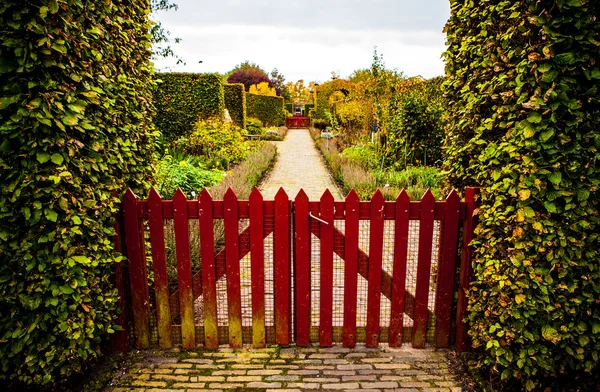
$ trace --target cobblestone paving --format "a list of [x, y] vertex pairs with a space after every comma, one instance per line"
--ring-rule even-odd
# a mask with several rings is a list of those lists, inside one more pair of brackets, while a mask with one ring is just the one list
[[342, 200], [341, 193], [333, 181], [321, 157], [320, 153], [316, 148], [308, 130], [304, 129], [290, 129], [284, 141], [276, 143], [278, 150], [278, 155], [276, 164], [270, 175], [260, 188], [265, 200], [272, 200], [282, 186], [290, 198], [295, 198], [300, 189], [304, 189], [310, 200], [318, 201], [325, 189], [329, 189], [336, 200]]
[[280, 350], [272, 348], [250, 351], [234, 351], [224, 348], [216, 352], [191, 352], [181, 353], [146, 351], [145, 357], [129, 369], [125, 374], [114, 379], [111, 386], [105, 391], [112, 392], [138, 391], [143, 392], [212, 391], [243, 390], [280, 392], [324, 390], [374, 392], [400, 391], [409, 392], [455, 392], [461, 390], [448, 368], [447, 351], [417, 350], [408, 348], [394, 349], [383, 347], [379, 349], [367, 349], [363, 345], [352, 349], [339, 347], [325, 348], [285, 348]]

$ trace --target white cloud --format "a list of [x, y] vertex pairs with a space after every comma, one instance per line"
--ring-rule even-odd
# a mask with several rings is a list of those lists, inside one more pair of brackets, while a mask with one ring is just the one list
[[182, 43], [173, 46], [175, 50], [188, 64], [184, 66], [174, 66], [172, 59], [160, 59], [155, 63], [158, 69], [170, 66], [171, 70], [182, 72], [226, 72], [242, 61], [248, 60], [256, 63], [268, 71], [276, 67], [290, 81], [301, 79], [307, 81], [316, 80], [325, 81], [329, 79], [331, 71], [339, 71], [342, 76], [347, 76], [356, 69], [369, 67], [372, 60], [373, 47], [377, 45], [379, 53], [383, 54], [387, 68], [396, 68], [410, 76], [419, 75], [430, 77], [443, 74], [443, 63], [440, 56], [445, 49], [444, 36], [441, 30], [443, 26], [439, 26], [439, 32], [424, 30], [374, 29], [349, 30], [323, 27], [306, 29], [302, 28], [244, 24], [215, 25], [203, 27], [187, 24], [176, 24], [168, 27], [174, 37], [182, 38]]

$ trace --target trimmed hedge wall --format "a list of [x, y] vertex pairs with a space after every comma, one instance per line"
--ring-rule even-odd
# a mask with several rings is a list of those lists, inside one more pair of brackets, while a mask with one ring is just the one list
[[154, 94], [155, 104], [157, 111], [155, 122], [156, 126], [163, 134], [167, 142], [191, 134], [194, 124], [200, 119], [223, 118], [225, 105], [224, 98], [224, 90], [222, 76], [215, 74], [169, 73], [157, 73], [158, 84]]
[[285, 124], [285, 118], [283, 110], [284, 106], [284, 100], [282, 97], [270, 96], [266, 96], [247, 93], [246, 96], [247, 117], [257, 118], [262, 121], [265, 126], [280, 126]]
[[84, 362], [100, 355], [100, 342], [114, 330], [116, 294], [109, 280], [113, 265], [122, 258], [114, 253], [112, 242], [114, 220], [119, 200], [115, 195], [130, 186], [137, 192], [143, 192], [152, 175], [154, 137], [152, 96], [149, 90], [153, 83], [148, 36], [148, 3], [144, 1], [112, 2], [85, 0], [67, 0], [28, 2], [20, 0], [4, 0], [0, 6], [0, 163], [0, 354], [0, 384], [11, 390], [28, 390], [23, 384], [31, 384], [33, 389], [67, 380], [72, 373], [82, 371]]
[[480, 224], [476, 234], [474, 260], [475, 280], [469, 292], [469, 323], [474, 345], [483, 352], [479, 365], [490, 370], [491, 379], [512, 381], [507, 390], [557, 388], [571, 389], [585, 380], [585, 375], [600, 375], [600, 193], [600, 42], [600, 2], [593, 0], [543, 2], [522, 0], [489, 3], [452, 0], [447, 32], [446, 74], [445, 92], [449, 101], [449, 118], [446, 169], [453, 186], [482, 185], [481, 207], [478, 213]]
[[285, 106], [286, 110], [290, 113], [293, 114], [293, 104], [291, 103], [286, 103]]
[[316, 106], [313, 104], [305, 104], [304, 106], [304, 110], [305, 116], [309, 116], [310, 110], [314, 108]]
[[243, 84], [224, 84], [224, 100], [225, 106], [229, 113], [234, 123], [242, 129], [246, 129], [246, 94]]

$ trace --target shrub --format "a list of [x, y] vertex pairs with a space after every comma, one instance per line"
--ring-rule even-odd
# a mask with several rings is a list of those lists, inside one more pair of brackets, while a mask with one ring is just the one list
[[269, 86], [269, 83], [265, 82], [261, 82], [261, 83], [250, 86], [249, 93], [258, 95], [269, 96], [277, 96], [277, 93], [275, 89]]
[[232, 73], [227, 79], [227, 83], [234, 84], [243, 84], [245, 87], [245, 91], [249, 92], [251, 86], [259, 84], [265, 82], [271, 87], [273, 87], [273, 83], [265, 72], [259, 69], [250, 68], [248, 69], [241, 69]]
[[235, 125], [226, 123], [221, 120], [203, 120], [197, 122], [192, 133], [189, 137], [184, 137], [179, 139], [172, 143], [173, 150], [192, 156], [202, 157], [207, 166], [211, 168], [220, 168], [227, 169], [230, 165], [238, 162], [246, 157], [248, 150], [248, 146], [244, 141], [241, 129]]
[[[100, 342], [115, 330], [116, 293], [109, 281], [113, 265], [122, 259], [114, 251], [111, 239], [119, 200], [116, 195], [130, 186], [137, 192], [144, 191], [152, 174], [154, 135], [151, 120], [153, 113], [152, 98], [148, 88], [153, 84], [148, 37], [147, 2], [124, 3], [65, 0], [31, 3], [18, 0], [4, 0], [0, 6], [0, 80], [0, 277], [0, 383], [9, 389], [13, 382], [47, 387], [81, 371], [84, 363], [100, 354]], [[26, 390], [23, 385], [12, 384], [14, 390]]]
[[156, 184], [158, 190], [160, 194], [167, 198], [171, 198], [179, 187], [189, 199], [195, 199], [204, 188], [212, 186], [220, 182], [224, 177], [225, 172], [218, 170], [207, 170], [205, 165], [196, 157], [175, 154], [175, 156], [166, 155], [157, 165]]
[[445, 55], [449, 77], [445, 85], [449, 108], [447, 173], [453, 186], [482, 185], [481, 207], [478, 214], [480, 225], [476, 233], [474, 260], [475, 280], [469, 291], [469, 324], [474, 346], [481, 348], [480, 367], [489, 369], [493, 379], [514, 380], [513, 388], [531, 390], [565, 382], [573, 388], [581, 375], [598, 374], [600, 343], [600, 265], [599, 261], [600, 109], [599, 95], [600, 81], [598, 33], [600, 2], [583, 0], [552, 2], [517, 1], [496, 3], [492, 6], [478, 2], [451, 1], [452, 15], [447, 26], [449, 47]]
[[224, 100], [225, 106], [229, 113], [235, 125], [243, 129], [246, 128], [246, 96], [243, 84], [224, 84]]
[[257, 118], [266, 126], [279, 126], [285, 124], [284, 105], [283, 98], [279, 97], [259, 95], [249, 93], [246, 95], [247, 109], [247, 116]]
[[246, 130], [248, 134], [253, 135], [262, 135], [264, 132], [263, 124], [262, 123], [259, 119], [255, 118], [248, 118], [247, 123]]
[[315, 87], [315, 101], [314, 108], [315, 110], [312, 117], [314, 119], [327, 119], [326, 112], [330, 111], [330, 99], [331, 95], [337, 92], [345, 96], [349, 95], [354, 88], [354, 84], [346, 80], [341, 79], [337, 79], [332, 81], [327, 82]]
[[325, 119], [314, 119], [313, 122], [313, 127], [317, 129], [322, 131], [326, 129], [328, 125], [328, 121]]
[[369, 144], [370, 145], [358, 145], [345, 149], [341, 154], [366, 169], [372, 169], [377, 167], [380, 161], [378, 154], [373, 145]]
[[[154, 94], [155, 103], [157, 111], [155, 119], [156, 126], [165, 136], [168, 141], [172, 141], [180, 137], [187, 136], [192, 132], [195, 123], [199, 120], [204, 120], [212, 118], [222, 119], [224, 115], [225, 104], [223, 83], [220, 75], [216, 74], [168, 73], [157, 74], [158, 84]], [[234, 115], [230, 113], [233, 119]]]

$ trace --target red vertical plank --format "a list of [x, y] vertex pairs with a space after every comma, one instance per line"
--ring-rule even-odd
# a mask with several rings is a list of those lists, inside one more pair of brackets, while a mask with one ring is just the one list
[[370, 203], [370, 232], [369, 255], [368, 284], [367, 315], [366, 338], [366, 347], [377, 347], [379, 343], [380, 317], [380, 298], [381, 292], [382, 270], [383, 244], [384, 218], [384, 197], [378, 189], [373, 196]]
[[184, 193], [179, 188], [173, 197], [174, 224], [176, 248], [179, 298], [181, 322], [182, 340], [182, 347], [185, 349], [192, 349], [196, 347], [195, 336], [194, 311], [194, 302], [192, 288], [192, 275], [190, 254], [189, 231], [189, 226], [187, 212], [187, 199]]
[[391, 309], [389, 347], [398, 347], [402, 346], [403, 340], [403, 318], [405, 309], [405, 289], [407, 262], [407, 256], [409, 229], [410, 198], [404, 189], [396, 199], [395, 208], [396, 212], [395, 217], [394, 259], [392, 286]]
[[459, 353], [470, 350], [471, 343], [467, 333], [468, 327], [464, 322], [467, 306], [467, 291], [472, 278], [472, 249], [470, 244], [474, 236], [474, 232], [477, 222], [475, 211], [478, 205], [475, 200], [477, 195], [480, 193], [480, 188], [466, 188], [465, 203], [466, 201], [466, 218], [463, 224], [463, 240], [461, 254], [461, 265], [457, 309], [456, 348]]
[[333, 342], [333, 329], [332, 325], [333, 307], [333, 258], [334, 206], [334, 197], [327, 188], [320, 200], [320, 220], [321, 218], [320, 239], [320, 346], [324, 347], [331, 346]]
[[414, 314], [413, 342], [412, 342], [413, 348], [424, 348], [426, 342], [428, 303], [432, 248], [434, 217], [435, 200], [429, 188], [421, 199], [418, 259]]
[[148, 200], [149, 224], [154, 276], [154, 281], [156, 301], [157, 319], [159, 343], [160, 348], [172, 348], [170, 304], [169, 299], [168, 279], [165, 252], [165, 243], [162, 200], [156, 189], [152, 188]]
[[242, 348], [241, 296], [240, 279], [239, 241], [238, 198], [230, 187], [224, 196], [224, 220], [226, 259], [227, 293], [229, 334], [229, 339], [230, 347], [237, 348]]
[[344, 347], [354, 347], [356, 344], [356, 324], [357, 302], [358, 255], [359, 235], [359, 197], [355, 191], [351, 190], [347, 196], [345, 202], [345, 253], [344, 276], [344, 312], [343, 343]]
[[202, 267], [204, 317], [205, 347], [209, 349], [215, 349], [219, 348], [218, 335], [217, 302], [216, 287], [216, 267], [214, 255], [213, 203], [212, 197], [205, 188], [199, 195], [199, 214], [200, 244]]
[[264, 267], [264, 241], [263, 232], [264, 226], [263, 203], [263, 197], [256, 187], [252, 192], [249, 198], [250, 228], [251, 279], [252, 313], [253, 348], [262, 348], [266, 347], [265, 315], [265, 285], [264, 280], [265, 276]]
[[309, 201], [308, 197], [304, 191], [300, 190], [295, 200], [295, 249], [296, 265], [295, 269], [296, 309], [295, 315], [296, 319], [296, 345], [303, 347], [310, 345], [310, 299], [311, 295], [310, 278], [311, 273], [310, 266], [310, 239], [309, 216]]
[[[125, 286], [125, 281], [123, 261], [114, 264], [114, 268], [115, 286], [117, 290], [118, 296], [117, 306], [120, 311], [117, 324], [121, 327], [121, 331], [115, 331], [111, 339], [111, 349], [115, 352], [126, 353], [128, 350], [129, 338], [128, 340], [127, 315], [129, 308], [127, 301]], [[114, 248], [115, 252], [123, 254], [123, 240], [121, 228], [122, 226], [122, 209], [121, 209], [114, 224], [115, 234], [113, 238]]]
[[437, 323], [436, 328], [436, 348], [447, 348], [449, 345], [449, 340], [453, 295], [458, 236], [460, 205], [460, 199], [457, 193], [453, 190], [448, 196], [446, 200], [446, 211], [444, 219], [440, 250], [440, 257], [438, 265], [438, 277], [437, 281], [435, 311]]
[[137, 348], [149, 348], [149, 304], [147, 268], [146, 268], [144, 251], [141, 245], [143, 237], [143, 229], [138, 218], [137, 202], [137, 198], [130, 188], [126, 193], [123, 199], [123, 209], [125, 232], [125, 236], [129, 266], [129, 270], [131, 289], [131, 298], [134, 326], [134, 332]]
[[289, 257], [290, 253], [289, 244], [289, 235], [290, 231], [289, 224], [289, 197], [281, 187], [275, 197], [275, 219], [274, 242], [274, 275], [275, 297], [275, 316], [276, 344], [281, 345], [288, 345], [290, 341], [289, 330], [290, 332], [290, 295], [289, 278], [290, 272]]

